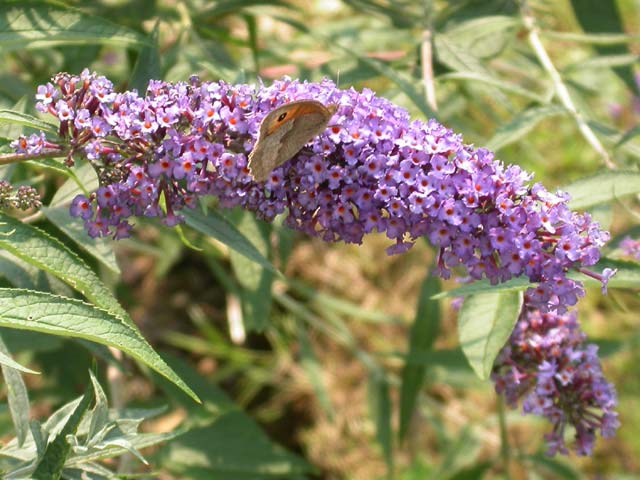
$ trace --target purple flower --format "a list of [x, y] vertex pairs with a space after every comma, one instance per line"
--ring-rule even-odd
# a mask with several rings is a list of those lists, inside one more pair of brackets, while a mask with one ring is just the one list
[[11, 147], [15, 149], [17, 153], [24, 153], [32, 155], [36, 155], [42, 152], [46, 148], [50, 146], [46, 139], [45, 133], [41, 132], [32, 134], [28, 137], [21, 137], [18, 139], [11, 142]]
[[51, 104], [59, 95], [59, 93], [51, 83], [47, 83], [46, 85], [40, 85], [37, 89], [36, 99], [44, 106]]
[[92, 205], [90, 201], [86, 196], [82, 195], [77, 195], [73, 200], [71, 204], [70, 211], [71, 216], [83, 218], [85, 221], [93, 217], [93, 210]]
[[640, 261], [640, 240], [633, 239], [627, 235], [620, 243], [620, 247], [624, 254], [625, 255], [633, 258], [637, 261]]
[[605, 437], [612, 436], [619, 425], [618, 416], [614, 410], [617, 405], [617, 399], [614, 387], [603, 378], [596, 345], [585, 345], [586, 336], [580, 331], [576, 313], [572, 312], [561, 315], [554, 312], [543, 313], [525, 308], [507, 344], [500, 353], [494, 365], [492, 376], [497, 392], [505, 396], [507, 402], [513, 409], [521, 399], [524, 412], [545, 417], [553, 424], [553, 431], [545, 436], [550, 456], [556, 453], [568, 454], [564, 433], [568, 425], [574, 429], [575, 450], [578, 455], [588, 455], [592, 452], [597, 430]]
[[[383, 232], [392, 242], [388, 254], [405, 253], [419, 238], [426, 237], [438, 251], [436, 273], [448, 279], [456, 269], [470, 280], [487, 279], [493, 284], [524, 275], [534, 284], [525, 293], [525, 306], [510, 340], [497, 359], [493, 375], [497, 390], [514, 407], [521, 399], [524, 411], [544, 416], [553, 424], [553, 431], [546, 436], [550, 453], [568, 453], [563, 434], [567, 425], [575, 428], [575, 450], [582, 455], [592, 451], [596, 431], [610, 437], [618, 427], [615, 392], [602, 376], [596, 349], [585, 345], [574, 313], [566, 313], [585, 294], [581, 283], [566, 276], [573, 269], [602, 281], [604, 291], [615, 271], [607, 269], [600, 275], [587, 269], [599, 260], [600, 248], [610, 237], [587, 215], [569, 210], [567, 193], [547, 191], [541, 184], [531, 184], [532, 174], [497, 161], [491, 151], [464, 144], [461, 137], [434, 121], [411, 121], [407, 112], [370, 91], [340, 90], [330, 81], [304, 83], [286, 78], [269, 86], [201, 82], [197, 77], [175, 84], [152, 80], [144, 97], [133, 91], [115, 93], [111, 81], [86, 70], [78, 77], [59, 73], [51, 84], [38, 88], [37, 109], [55, 116], [60, 123], [58, 143], [47, 142], [43, 134], [17, 140], [11, 144], [19, 153], [39, 153], [48, 148], [65, 149], [69, 165], [76, 158], [87, 158], [98, 172], [102, 185], [88, 198], [79, 194], [71, 203], [70, 214], [83, 219], [89, 235], [125, 238], [131, 233], [131, 217], [157, 217], [170, 227], [182, 222], [181, 209], [196, 207], [199, 196], [214, 195], [222, 207], [242, 207], [269, 222], [282, 213], [288, 226], [330, 242], [361, 243], [366, 233]], [[264, 184], [253, 181], [246, 160], [256, 141], [263, 117], [280, 105], [304, 98], [338, 106], [329, 126], [288, 161], [273, 170]], [[640, 247], [627, 241], [625, 247], [637, 257]]]
[[[361, 243], [365, 233], [380, 231], [394, 242], [387, 253], [400, 253], [411, 247], [419, 237], [427, 237], [438, 250], [438, 273], [449, 277], [453, 268], [461, 269], [474, 279], [488, 278], [493, 284], [523, 275], [539, 285], [526, 291], [528, 306], [562, 313], [584, 294], [581, 283], [566, 279], [567, 271], [592, 266], [599, 258], [599, 249], [609, 237], [588, 216], [569, 211], [566, 194], [548, 192], [539, 184], [530, 185], [532, 174], [496, 161], [492, 152], [463, 144], [462, 138], [435, 121], [411, 121], [407, 112], [370, 91], [338, 90], [332, 82], [304, 83], [288, 79], [274, 82], [271, 87], [202, 82], [194, 77], [188, 82], [173, 84], [152, 80], [144, 97], [134, 92], [114, 93], [111, 81], [86, 71], [79, 77], [62, 74], [38, 93], [39, 106], [59, 118], [61, 139], [70, 145], [69, 159], [84, 156], [99, 170], [104, 183], [111, 185], [115, 203], [123, 208], [118, 215], [94, 194], [89, 200], [102, 206], [93, 212], [95, 220], [105, 217], [107, 228], [87, 224], [95, 233], [113, 234], [130, 216], [170, 216], [166, 223], [177, 223], [180, 209], [196, 204], [196, 196], [217, 195], [222, 206], [246, 208], [268, 221], [287, 211], [286, 225], [330, 241]], [[274, 170], [264, 184], [255, 183], [247, 167], [247, 156], [255, 143], [263, 116], [281, 104], [300, 99], [313, 99], [338, 106], [329, 128], [308, 143], [294, 158]], [[166, 213], [158, 206], [162, 195], [168, 203]]]

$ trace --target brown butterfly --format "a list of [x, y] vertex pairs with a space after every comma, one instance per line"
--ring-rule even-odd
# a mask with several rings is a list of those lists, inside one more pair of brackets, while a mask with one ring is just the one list
[[290, 159], [301, 150], [305, 144], [325, 130], [330, 120], [338, 108], [337, 103], [326, 106], [316, 100], [300, 100], [285, 104], [268, 113], [260, 125], [258, 139], [248, 158], [249, 162], [248, 166], [251, 174], [257, 182], [264, 182], [268, 177], [270, 172]]

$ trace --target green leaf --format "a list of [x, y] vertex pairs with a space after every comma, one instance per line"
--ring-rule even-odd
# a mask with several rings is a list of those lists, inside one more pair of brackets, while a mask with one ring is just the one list
[[51, 207], [64, 206], [70, 204], [77, 194], [85, 194], [97, 190], [99, 182], [96, 172], [89, 163], [71, 168], [69, 172], [73, 172], [70, 177], [61, 187], [57, 189], [49, 205]]
[[29, 48], [46, 48], [66, 44], [78, 44], [82, 45], [98, 43], [128, 47], [140, 47], [147, 44], [146, 39], [135, 32], [92, 14], [86, 14], [78, 9], [67, 7], [63, 4], [46, 1], [5, 0], [0, 6], [0, 46], [4, 51]]
[[393, 462], [393, 447], [391, 421], [392, 416], [389, 384], [383, 374], [373, 371], [370, 376], [368, 393], [372, 417], [375, 419], [376, 429], [376, 438], [378, 442], [382, 447], [387, 468], [387, 476], [392, 479], [394, 467]]
[[481, 450], [482, 444], [474, 434], [473, 430], [470, 426], [466, 425], [461, 430], [456, 439], [447, 446], [442, 462], [438, 470], [433, 476], [433, 478], [439, 478], [448, 479], [453, 477], [476, 462]]
[[162, 462], [167, 469], [185, 479], [182, 474], [192, 468], [201, 469], [210, 476], [202, 478], [240, 478], [244, 475], [254, 478], [287, 477], [292, 475], [309, 473], [313, 470], [304, 461], [271, 442], [252, 420], [240, 411], [231, 411], [220, 416], [210, 426], [192, 429], [167, 445], [162, 452]]
[[7, 388], [7, 400], [19, 446], [23, 445], [26, 439], [30, 429], [29, 420], [30, 407], [27, 388], [21, 375], [14, 366], [15, 365], [22, 371], [27, 371], [36, 373], [21, 366], [11, 359], [10, 353], [1, 337], [0, 338], [0, 353], [3, 359], [1, 366], [2, 372]]
[[636, 34], [624, 34], [604, 33], [586, 34], [569, 32], [549, 31], [542, 30], [540, 33], [544, 37], [565, 41], [585, 43], [597, 45], [610, 45], [623, 44], [633, 42], [640, 40], [640, 35]]
[[628, 195], [636, 194], [640, 193], [640, 173], [632, 171], [606, 171], [579, 180], [561, 188], [571, 195], [571, 199], [569, 203], [570, 208], [583, 210], [599, 204], [616, 200]]
[[80, 338], [121, 350], [169, 379], [195, 400], [198, 401], [197, 396], [164, 362], [141, 335], [135, 326], [122, 321], [120, 317], [79, 300], [29, 290], [0, 288], [0, 326], [35, 331], [55, 335]]
[[199, 405], [184, 401], [184, 395], [178, 393], [173, 386], [163, 381], [158, 382], [170, 395], [188, 409], [190, 423], [197, 421], [197, 426], [164, 447], [160, 453], [163, 465], [180, 478], [188, 478], [186, 472], [198, 471], [197, 478], [234, 479], [278, 479], [313, 473], [314, 469], [302, 459], [270, 441], [254, 420], [243, 412], [226, 395], [223, 391], [182, 360], [167, 356], [167, 360], [174, 369], [193, 386], [203, 403]]
[[[432, 299], [440, 290], [440, 281], [428, 272], [422, 285], [415, 317], [409, 337], [409, 348], [408, 355], [428, 353], [432, 348], [440, 327], [441, 315], [439, 301]], [[426, 366], [420, 365], [405, 363], [401, 377], [400, 404], [400, 415], [398, 435], [401, 441], [406, 435], [415, 407], [419, 393], [423, 385]]]
[[[461, 469], [451, 475], [447, 477], [447, 480], [474, 480], [481, 479], [485, 478], [485, 474], [494, 466], [493, 462], [485, 461], [480, 463]], [[468, 452], [464, 452], [465, 454]]]
[[304, 323], [300, 321], [297, 323], [298, 339], [300, 346], [300, 362], [302, 367], [305, 371], [320, 405], [330, 421], [332, 421], [335, 415], [335, 411], [331, 402], [329, 395], [322, 379], [322, 368], [314, 352], [307, 332]]
[[6, 252], [0, 250], [0, 278], [4, 277], [12, 286], [21, 288], [46, 290], [46, 282], [39, 270], [25, 263]]
[[[588, 0], [571, 0], [571, 4], [575, 13], [577, 20], [586, 34], [624, 34], [625, 32], [621, 16], [618, 10], [616, 1]], [[638, 95], [640, 92], [636, 83], [632, 66], [616, 67], [613, 70], [626, 85], [634, 95]], [[596, 44], [592, 47], [597, 51], [599, 55], [622, 55], [630, 53], [626, 45], [621, 44], [611, 45], [600, 45]]]
[[437, 60], [448, 67], [452, 70], [458, 72], [471, 72], [481, 74], [489, 78], [491, 74], [478, 59], [470, 51], [468, 46], [458, 44], [455, 32], [452, 34], [444, 33], [435, 36], [434, 43]]
[[640, 125], [638, 125], [625, 132], [624, 134], [618, 141], [615, 146], [616, 149], [623, 145], [630, 140], [638, 136], [640, 136]]
[[241, 234], [235, 226], [220, 214], [210, 209], [206, 215], [196, 210], [186, 209], [180, 212], [185, 218], [186, 224], [203, 234], [214, 238], [241, 254], [265, 268], [275, 273], [279, 273], [275, 268], [245, 236]]
[[36, 160], [29, 160], [25, 161], [25, 163], [36, 168], [41, 169], [50, 170], [57, 173], [61, 174], [69, 178], [75, 179], [75, 181], [79, 181], [76, 176], [75, 172], [61, 161], [49, 158], [41, 158]]
[[455, 80], [481, 82], [496, 87], [500, 90], [526, 98], [540, 104], [546, 104], [547, 102], [543, 96], [537, 94], [514, 83], [495, 78], [489, 75], [479, 72], [465, 71], [467, 72], [459, 72], [440, 75], [436, 77], [436, 81]]
[[113, 249], [113, 243], [111, 239], [105, 238], [91, 238], [87, 233], [82, 220], [70, 216], [68, 207], [42, 207], [41, 212], [57, 227], [61, 230], [79, 246], [104, 266], [111, 272], [117, 275], [121, 274]]
[[89, 372], [95, 398], [95, 404], [91, 415], [88, 433], [87, 432], [88, 439], [93, 439], [104, 426], [108, 423], [109, 419], [108, 404], [107, 398], [105, 393], [92, 371]]
[[[13, 106], [11, 110], [4, 110], [0, 109], [0, 138], [6, 139], [7, 146], [12, 141], [32, 129], [21, 123], [24, 121], [24, 113], [28, 108], [27, 96], [22, 96]], [[29, 93], [31, 96], [32, 92]]]
[[469, 364], [464, 354], [461, 349], [443, 349], [441, 350], [433, 350], [409, 353], [392, 352], [388, 354], [397, 357], [402, 358], [407, 365], [416, 365], [425, 367], [425, 369], [440, 367], [451, 369], [469, 370]]
[[85, 264], [83, 260], [58, 240], [41, 230], [0, 213], [0, 247], [26, 262], [59, 278], [81, 293], [96, 305], [119, 317], [131, 326], [135, 326], [128, 315], [108, 289], [91, 269]]
[[158, 42], [159, 28], [159, 22], [157, 20], [153, 30], [149, 36], [149, 43], [139, 52], [138, 57], [132, 72], [130, 82], [130, 89], [135, 89], [142, 95], [146, 91], [149, 80], [161, 78], [161, 61]]
[[560, 458], [552, 458], [544, 454], [537, 454], [533, 455], [524, 455], [521, 460], [531, 462], [537, 469], [549, 472], [551, 474], [551, 478], [570, 480], [578, 480], [583, 477], [569, 462]]
[[628, 133], [621, 133], [617, 128], [601, 122], [597, 121], [592, 118], [588, 118], [587, 123], [599, 137], [614, 147], [637, 158], [640, 158], [640, 145], [636, 142], [629, 142], [627, 137]]
[[498, 55], [513, 38], [517, 29], [521, 26], [521, 22], [519, 18], [505, 15], [488, 15], [457, 23], [453, 27], [446, 30], [446, 36], [449, 40], [453, 39], [459, 47], [466, 49], [474, 58], [489, 58]]
[[[12, 110], [0, 109], [0, 125], [19, 125], [50, 133], [50, 134], [57, 135], [57, 129], [56, 125], [49, 123], [27, 114]], [[0, 7], [0, 16], [1, 14], [2, 7]], [[1, 24], [1, 18], [0, 20], [0, 26]]]
[[0, 364], [9, 368], [10, 369], [20, 371], [20, 372], [38, 375], [41, 373], [28, 368], [23, 366], [15, 361], [10, 355], [10, 353], [3, 341], [2, 336], [0, 336]]
[[[247, 329], [262, 332], [269, 325], [269, 316], [272, 302], [271, 291], [273, 280], [273, 274], [245, 256], [233, 250], [230, 254], [231, 265], [239, 284], [242, 286], [241, 297], [244, 325]], [[246, 239], [250, 241], [264, 258], [268, 258], [270, 250], [270, 242], [269, 238], [270, 230], [267, 225], [259, 221], [250, 213], [239, 210], [235, 210], [232, 217], [238, 230]]]
[[503, 147], [519, 140], [535, 128], [538, 123], [545, 119], [553, 116], [567, 114], [566, 110], [561, 107], [552, 105], [546, 106], [532, 107], [518, 113], [509, 123], [500, 126], [492, 138], [487, 142], [486, 147], [491, 150], [496, 151]]
[[72, 435], [76, 433], [83, 417], [89, 408], [94, 398], [93, 386], [89, 385], [86, 390], [80, 402], [67, 421], [65, 425], [52, 442], [47, 445], [44, 455], [33, 474], [33, 478], [37, 480], [59, 480], [66, 460], [72, 447], [67, 440], [67, 435]]
[[521, 292], [534, 285], [525, 276], [521, 277], [513, 278], [505, 282], [493, 285], [486, 279], [473, 282], [451, 290], [441, 292], [433, 296], [434, 299], [448, 298], [473, 295], [474, 294], [478, 294], [489, 293], [498, 291], [503, 292]]
[[395, 69], [387, 65], [381, 61], [363, 56], [355, 52], [350, 48], [342, 46], [334, 42], [328, 42], [333, 46], [352, 56], [365, 65], [371, 68], [380, 74], [395, 83], [399, 88], [416, 106], [423, 114], [426, 118], [437, 118], [436, 113], [429, 107], [421, 90], [414, 85], [411, 80], [407, 79]]
[[[119, 318], [121, 323], [132, 331], [153, 353], [145, 361], [150, 367], [158, 371], [189, 393], [194, 394], [187, 385], [168, 368], [143, 339], [132, 320], [108, 289], [95, 274], [79, 257], [60, 242], [37, 228], [24, 224], [13, 218], [0, 214], [0, 246], [26, 262], [59, 278], [80, 292], [96, 305]], [[110, 345], [119, 348], [118, 344]]]
[[[411, 28], [418, 22], [422, 21], [420, 16], [414, 14], [406, 9], [407, 5], [398, 4], [398, 2], [382, 2], [367, 0], [345, 0], [345, 3], [349, 4], [356, 12], [370, 12], [389, 20], [395, 28], [402, 29]], [[412, 2], [416, 6], [421, 5], [417, 2]]]
[[569, 74], [581, 70], [596, 69], [603, 69], [637, 64], [640, 59], [640, 56], [631, 54], [623, 54], [619, 55], [600, 56], [588, 59], [584, 59], [568, 66], [563, 69], [563, 74]]
[[242, 13], [246, 8], [254, 6], [260, 6], [281, 7], [290, 10], [299, 10], [299, 8], [283, 0], [218, 0], [213, 6], [209, 6], [204, 10], [198, 12], [198, 17], [201, 18], [211, 17], [217, 20], [223, 15], [236, 14]]
[[472, 368], [481, 379], [488, 379], [495, 359], [509, 337], [520, 313], [524, 295], [520, 293], [508, 292], [498, 292], [466, 297], [458, 317], [458, 333], [461, 346]]

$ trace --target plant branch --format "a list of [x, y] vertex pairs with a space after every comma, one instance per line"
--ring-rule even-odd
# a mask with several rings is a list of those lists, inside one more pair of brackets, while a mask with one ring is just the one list
[[424, 85], [426, 102], [433, 111], [437, 112], [437, 102], [435, 88], [433, 65], [433, 47], [432, 43], [433, 33], [432, 20], [433, 4], [431, 0], [426, 0], [424, 7], [424, 24], [422, 36], [421, 52], [422, 74], [422, 78]]
[[584, 119], [577, 110], [575, 105], [566, 86], [543, 45], [539, 35], [540, 31], [528, 6], [526, 0], [520, 0], [520, 7], [523, 18], [524, 25], [528, 32], [528, 40], [542, 66], [552, 80], [556, 96], [562, 104], [570, 113], [574, 118], [580, 131], [583, 136], [592, 147], [602, 158], [607, 168], [614, 169], [615, 165], [612, 161], [608, 153], [600, 141]]
[[432, 62], [433, 58], [432, 45], [431, 41], [432, 37], [432, 33], [430, 29], [424, 29], [422, 36], [421, 56], [422, 70], [422, 74], [425, 91], [426, 101], [429, 106], [433, 111], [437, 111], [437, 104], [434, 81], [433, 68]]
[[43, 159], [50, 158], [57, 158], [66, 156], [66, 152], [63, 150], [50, 150], [37, 154], [33, 154], [17, 153], [0, 155], [0, 165], [6, 165], [14, 163], [18, 163], [23, 161]]

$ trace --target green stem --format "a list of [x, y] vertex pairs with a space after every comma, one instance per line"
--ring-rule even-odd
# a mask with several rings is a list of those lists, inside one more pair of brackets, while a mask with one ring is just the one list
[[548, 54], [541, 41], [539, 29], [528, 5], [527, 0], [520, 0], [520, 9], [523, 19], [524, 25], [528, 32], [528, 40], [542, 67], [548, 74], [553, 84], [556, 97], [569, 112], [573, 117], [582, 135], [592, 147], [601, 157], [607, 168], [614, 169], [615, 165], [611, 160], [608, 153], [593, 131], [582, 116], [578, 113], [577, 109], [563, 80]]
[[505, 475], [504, 478], [508, 480], [511, 478], [510, 471], [510, 466], [511, 454], [507, 428], [505, 403], [502, 395], [498, 395], [498, 401], [497, 405], [498, 409], [498, 415], [500, 431], [501, 445], [501, 455], [503, 462]]

